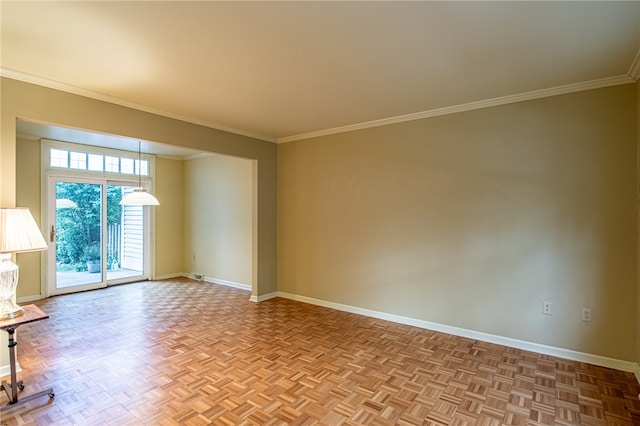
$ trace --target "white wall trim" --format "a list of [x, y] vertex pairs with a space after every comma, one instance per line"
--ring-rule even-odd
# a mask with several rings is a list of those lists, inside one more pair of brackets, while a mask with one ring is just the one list
[[636, 81], [640, 78], [640, 50], [639, 50], [636, 55], [632, 63], [628, 72], [629, 76]]
[[278, 138], [277, 143], [284, 143], [341, 133], [405, 122], [474, 110], [554, 96], [624, 84], [634, 83], [635, 79], [628, 74], [612, 77], [538, 90], [468, 103], [414, 113], [356, 124], [349, 125], [307, 133]]
[[240, 135], [270, 142], [283, 143], [381, 126], [479, 109], [564, 94], [636, 82], [640, 77], [640, 57], [636, 57], [629, 70], [628, 74], [550, 88], [462, 104], [361, 123], [349, 125], [279, 138], [228, 128], [217, 124], [202, 121], [127, 101], [103, 94], [32, 75], [4, 67], [0, 67], [0, 76], [94, 99], [154, 114]]
[[204, 281], [209, 283], [221, 285], [236, 288], [243, 290], [250, 291], [252, 290], [252, 286], [248, 284], [238, 283], [226, 280], [225, 280], [214, 278], [207, 277], [205, 276], [203, 280]]
[[[7, 365], [1, 366], [0, 367], [0, 377], [2, 377], [10, 375], [11, 371], [10, 370], [10, 366], [8, 363]], [[23, 370], [22, 369], [19, 363], [16, 358], [16, 372], [20, 372]]]
[[279, 297], [281, 293], [279, 292], [274, 292], [263, 295], [256, 296], [252, 295], [250, 298], [250, 301], [255, 302], [260, 302], [268, 300], [274, 298]]
[[301, 296], [284, 292], [277, 292], [277, 296], [293, 300], [334, 309], [342, 311], [417, 327], [468, 338], [534, 352], [557, 357], [635, 373], [640, 383], [640, 368], [636, 362], [626, 361], [560, 348], [545, 345], [461, 328], [377, 311]]
[[161, 110], [121, 99], [90, 90], [85, 89], [48, 79], [25, 73], [4, 67], [0, 67], [0, 76], [65, 92], [138, 110], [165, 117], [203, 126], [214, 129], [269, 142], [276, 142], [275, 138], [226, 127], [221, 125], [200, 120]]
[[189, 161], [212, 156], [215, 154], [203, 152], [201, 153], [197, 153], [188, 155], [181, 158], [184, 161]]
[[164, 280], [177, 278], [184, 277], [188, 277], [188, 274], [184, 272], [179, 273], [165, 274], [157, 276], [154, 277], [154, 281]]
[[32, 295], [24, 296], [17, 298], [16, 302], [19, 304], [23, 304], [26, 303], [40, 300], [44, 299], [44, 296], [37, 294], [39, 295]]
[[[635, 366], [634, 371], [633, 371], [637, 381], [640, 383], [640, 366], [636, 361]], [[639, 396], [638, 394], [639, 398], [640, 398], [640, 393]]]
[[[227, 280], [216, 278], [207, 277], [205, 274], [202, 281], [209, 283], [221, 285], [235, 288], [248, 291], [252, 291], [252, 286], [249, 284], [239, 283]], [[194, 273], [181, 272], [181, 273], [163, 275], [163, 276], [156, 278], [159, 279], [170, 279], [178, 277], [183, 277], [191, 279]]]

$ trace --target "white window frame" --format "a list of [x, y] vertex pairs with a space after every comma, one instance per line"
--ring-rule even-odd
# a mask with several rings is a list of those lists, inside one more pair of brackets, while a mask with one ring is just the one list
[[[52, 170], [59, 171], [69, 170], [75, 172], [81, 173], [86, 176], [94, 177], [107, 178], [113, 180], [131, 180], [132, 176], [138, 179], [139, 160], [139, 156], [138, 152], [128, 151], [74, 143], [42, 139], [41, 163], [44, 171]], [[51, 166], [51, 149], [64, 150], [68, 152], [82, 153], [87, 154], [85, 158], [85, 168], [72, 168], [70, 154], [67, 161], [67, 167]], [[128, 173], [104, 171], [106, 163], [105, 157], [119, 157], [119, 171], [122, 167], [122, 159], [130, 159], [133, 163], [133, 173]], [[147, 154], [140, 154], [140, 159], [147, 162], [147, 175], [140, 176], [143, 181], [152, 182], [154, 177], [155, 167], [155, 155]], [[103, 156], [103, 171], [92, 171], [88, 169], [88, 154], [95, 154]], [[143, 172], [146, 169], [142, 167]]]
[[[49, 195], [47, 191], [49, 176], [71, 176], [79, 178], [99, 179], [124, 184], [130, 186], [133, 182], [137, 185], [139, 179], [143, 187], [149, 191], [155, 193], [154, 179], [155, 175], [155, 155], [147, 154], [140, 154], [135, 152], [68, 142], [57, 141], [46, 139], [41, 139], [41, 188], [45, 188], [41, 192], [41, 224], [47, 224], [48, 218], [47, 199]], [[51, 149], [57, 149], [69, 151], [80, 152], [123, 158], [130, 158], [134, 160], [134, 168], [139, 158], [147, 161], [148, 175], [139, 176], [134, 174], [126, 174], [102, 171], [102, 172], [91, 171], [87, 169], [76, 169], [60, 167], [51, 167], [50, 162], [50, 155]], [[149, 231], [145, 238], [145, 250], [148, 254], [145, 265], [146, 276], [152, 281], [155, 277], [155, 209], [145, 208], [145, 218], [149, 225]], [[46, 297], [50, 296], [46, 280], [48, 271], [47, 256], [42, 255], [41, 260], [41, 294]], [[42, 229], [44, 235], [48, 235], [47, 229]]]

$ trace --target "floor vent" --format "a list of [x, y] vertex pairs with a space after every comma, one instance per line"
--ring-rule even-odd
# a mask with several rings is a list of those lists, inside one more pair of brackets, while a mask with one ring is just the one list
[[204, 280], [204, 274], [201, 274], [195, 273], [191, 275], [191, 277], [192, 279], [200, 281]]

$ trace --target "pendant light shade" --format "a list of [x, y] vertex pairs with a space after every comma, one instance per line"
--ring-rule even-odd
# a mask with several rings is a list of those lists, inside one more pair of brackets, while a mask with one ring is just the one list
[[149, 193], [143, 188], [139, 187], [132, 192], [123, 197], [119, 204], [124, 205], [159, 205], [159, 201], [155, 197]]
[[159, 201], [155, 197], [149, 193], [142, 187], [141, 180], [141, 146], [140, 141], [138, 143], [139, 147], [138, 151], [139, 155], [138, 168], [137, 172], [138, 176], [138, 187], [132, 192], [128, 194], [123, 197], [119, 204], [122, 205], [136, 205], [140, 206], [149, 205], [159, 205]]

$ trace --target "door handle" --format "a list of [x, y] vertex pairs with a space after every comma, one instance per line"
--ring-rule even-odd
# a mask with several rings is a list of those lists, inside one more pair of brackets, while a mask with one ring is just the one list
[[50, 242], [54, 243], [53, 242], [55, 241], [55, 237], [56, 233], [54, 225], [51, 226], [50, 237]]

